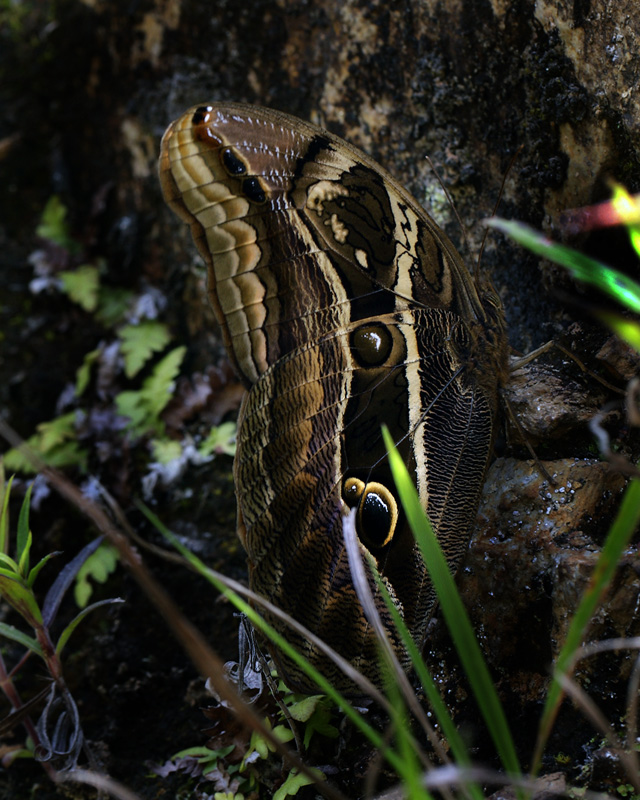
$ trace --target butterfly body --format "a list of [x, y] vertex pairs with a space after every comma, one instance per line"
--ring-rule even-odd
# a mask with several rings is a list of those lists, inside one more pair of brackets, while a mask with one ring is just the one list
[[[496, 421], [498, 388], [506, 373], [506, 342], [501, 307], [492, 295], [479, 295], [452, 243], [421, 208], [375, 161], [336, 137], [287, 115], [249, 106], [226, 104], [192, 108], [169, 128], [163, 139], [160, 173], [165, 199], [188, 224], [209, 269], [209, 292], [230, 356], [248, 390], [239, 419], [235, 474], [239, 511], [239, 535], [248, 554], [251, 586], [333, 646], [358, 669], [378, 681], [376, 641], [355, 594], [343, 542], [342, 525], [344, 506], [356, 506], [359, 541], [373, 556], [415, 640], [422, 645], [435, 601], [428, 575], [400, 509], [386, 459], [380, 426], [387, 424], [412, 475], [452, 569], [456, 568], [467, 544], [491, 450]], [[341, 687], [345, 680], [307, 638], [287, 631], [286, 637]], [[287, 679], [295, 688], [312, 688], [296, 667], [277, 657]], [[379, 595], [376, 602], [401, 659], [406, 658]]]

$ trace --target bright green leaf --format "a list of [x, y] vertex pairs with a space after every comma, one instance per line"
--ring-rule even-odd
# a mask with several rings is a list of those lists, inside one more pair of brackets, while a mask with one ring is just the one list
[[167, 464], [176, 459], [181, 457], [183, 452], [181, 442], [167, 439], [154, 439], [152, 442], [152, 450], [154, 460], [161, 464]]
[[236, 423], [228, 421], [212, 428], [208, 435], [198, 448], [198, 453], [204, 457], [214, 454], [221, 454], [234, 455], [236, 447]]
[[306, 750], [309, 745], [315, 733], [326, 738], [336, 738], [339, 734], [339, 730], [330, 721], [332, 713], [330, 701], [325, 697], [318, 703], [314, 712], [304, 727], [304, 738], [303, 743]]
[[99, 278], [99, 270], [96, 266], [90, 265], [83, 265], [71, 271], [65, 271], [58, 273], [62, 283], [62, 290], [71, 300], [79, 305], [87, 312], [91, 312], [96, 309], [98, 302]]
[[54, 551], [44, 556], [30, 571], [27, 580], [27, 585], [31, 588], [33, 586], [38, 574], [50, 559], [60, 554], [60, 551]]
[[[29, 460], [20, 449], [12, 448], [4, 454], [3, 458], [6, 466], [13, 471], [30, 474], [37, 472]], [[27, 439], [26, 444], [37, 452], [39, 438], [37, 434]]]
[[0, 456], [0, 505], [1, 509], [0, 514], [0, 554], [4, 554], [8, 553], [9, 547], [9, 503], [11, 488], [14, 476], [11, 476], [8, 482], [5, 482], [4, 460]]
[[19, 577], [19, 567], [16, 561], [12, 558], [6, 554], [0, 553], [0, 572], [3, 574], [7, 574], [11, 573], [12, 577], [13, 576]]
[[2, 760], [3, 766], [6, 769], [10, 768], [15, 761], [20, 758], [25, 758], [34, 759], [35, 756], [33, 751], [26, 748], [18, 748], [5, 753]]
[[290, 727], [287, 725], [280, 724], [275, 726], [272, 732], [275, 737], [280, 741], [284, 743], [291, 741], [295, 737]]
[[135, 435], [141, 435], [150, 429], [160, 433], [161, 426], [148, 407], [144, 393], [140, 390], [133, 390], [119, 393], [115, 398], [115, 402], [117, 410], [120, 415], [129, 419], [128, 427]]
[[288, 710], [292, 718], [297, 721], [302, 722], [308, 721], [314, 712], [315, 712], [319, 702], [323, 699], [324, 695], [311, 695], [303, 698], [303, 699], [288, 706]]
[[42, 614], [32, 590], [21, 581], [6, 575], [0, 569], [0, 594], [6, 601], [10, 605], [23, 617], [28, 624], [35, 628], [42, 625]]
[[88, 386], [91, 374], [91, 368], [96, 363], [99, 358], [101, 353], [101, 349], [97, 348], [85, 354], [81, 365], [76, 372], [76, 378], [75, 393], [76, 397], [80, 397]]
[[35, 639], [20, 631], [14, 627], [3, 622], [0, 622], [0, 635], [6, 638], [16, 642], [38, 655], [42, 658], [42, 650], [36, 639]]
[[29, 561], [29, 556], [32, 543], [32, 535], [31, 531], [27, 529], [27, 538], [21, 553], [18, 565], [19, 573], [25, 579], [29, 573], [30, 562]]
[[178, 374], [180, 366], [186, 351], [186, 347], [178, 347], [171, 351], [157, 364], [152, 373], [144, 382], [140, 390], [121, 392], [115, 399], [117, 409], [120, 414], [130, 419], [129, 428], [135, 435], [141, 435], [149, 431], [161, 433], [163, 428], [159, 416], [171, 398], [174, 380]]
[[21, 575], [25, 576], [29, 570], [29, 554], [32, 538], [29, 528], [29, 515], [31, 498], [33, 487], [33, 483], [31, 483], [26, 493], [20, 510], [17, 529], [16, 546], [16, 559], [19, 564], [19, 568]]
[[[288, 775], [285, 781], [273, 795], [273, 800], [284, 800], [288, 797], [295, 796], [302, 787], [315, 783], [311, 777], [298, 772], [294, 769]], [[325, 780], [324, 775], [318, 770], [313, 770], [319, 780]]]
[[38, 449], [42, 454], [45, 454], [64, 442], [75, 437], [75, 427], [76, 413], [73, 411], [49, 421], [41, 423], [36, 427], [40, 438]]
[[[79, 466], [84, 469], [86, 465], [87, 452], [81, 448], [76, 440], [75, 424], [76, 412], [71, 412], [53, 420], [41, 423], [37, 427], [37, 432], [27, 440], [26, 444], [38, 454], [48, 465], [56, 467]], [[36, 471], [27, 457], [19, 449], [11, 449], [5, 455], [5, 464], [10, 465], [12, 470], [32, 473]]]
[[143, 387], [150, 401], [152, 409], [157, 416], [163, 411], [172, 396], [173, 382], [179, 373], [180, 366], [186, 352], [186, 347], [180, 346], [169, 352], [155, 367], [152, 374], [145, 381]]
[[74, 591], [74, 597], [77, 605], [81, 608], [85, 607], [93, 591], [90, 578], [99, 583], [105, 583], [109, 576], [115, 571], [118, 561], [118, 551], [112, 545], [103, 542], [84, 562], [78, 571]]
[[121, 351], [124, 357], [125, 365], [125, 373], [128, 378], [134, 377], [155, 352], [163, 350], [170, 341], [170, 333], [166, 325], [157, 321], [147, 320], [135, 325], [128, 325], [119, 330], [119, 337], [121, 341]]
[[62, 247], [72, 252], [76, 252], [80, 249], [78, 243], [71, 237], [66, 219], [67, 213], [67, 209], [58, 196], [54, 195], [48, 201], [45, 207], [39, 224], [36, 229], [36, 234], [43, 239], [47, 239]]
[[257, 752], [260, 758], [264, 759], [268, 758], [269, 752], [269, 748], [266, 740], [258, 733], [254, 731], [251, 735], [250, 742], [247, 755], [254, 751]]

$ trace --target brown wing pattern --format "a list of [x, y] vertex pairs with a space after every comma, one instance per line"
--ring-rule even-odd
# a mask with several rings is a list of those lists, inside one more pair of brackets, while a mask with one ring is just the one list
[[[360, 544], [374, 555], [416, 640], [421, 643], [435, 602], [428, 577], [396, 499], [379, 428], [387, 423], [411, 472], [452, 569], [456, 568], [468, 541], [492, 444], [499, 383], [506, 364], [504, 325], [498, 305], [481, 301], [455, 249], [431, 219], [393, 179], [366, 156], [327, 132], [276, 112], [233, 104], [195, 107], [170, 126], [163, 140], [160, 174], [165, 199], [188, 225], [209, 268], [209, 293], [232, 358], [249, 390], [239, 422], [235, 470], [240, 534], [249, 557], [251, 587], [287, 611], [376, 681], [376, 646], [351, 582], [342, 536], [342, 515], [345, 505], [356, 506]], [[344, 681], [307, 640], [285, 632], [289, 639], [344, 690]], [[292, 687], [312, 688], [291, 664], [278, 660]], [[380, 600], [383, 619], [392, 627]]]

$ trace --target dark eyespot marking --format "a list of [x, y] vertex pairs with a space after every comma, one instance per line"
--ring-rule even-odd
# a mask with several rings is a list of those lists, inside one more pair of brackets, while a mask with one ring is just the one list
[[231, 148], [225, 148], [221, 153], [222, 163], [229, 174], [233, 176], [237, 176], [245, 174], [247, 170], [246, 166], [240, 158], [236, 156]]
[[358, 519], [357, 530], [362, 540], [368, 547], [379, 548], [383, 547], [390, 542], [394, 534], [397, 521], [397, 505], [395, 499], [386, 487], [376, 483], [369, 483], [366, 487], [357, 515]]
[[242, 190], [244, 195], [250, 200], [256, 203], [264, 203], [266, 200], [266, 194], [257, 177], [246, 177], [242, 183]]
[[198, 125], [209, 122], [209, 115], [212, 110], [212, 106], [201, 106], [195, 109], [192, 119], [192, 125]]
[[392, 337], [387, 327], [381, 323], [368, 323], [357, 328], [351, 335], [350, 341], [352, 352], [358, 364], [364, 368], [381, 366], [388, 360], [391, 354], [393, 345]]
[[343, 499], [348, 506], [352, 508], [358, 503], [365, 487], [365, 483], [361, 480], [353, 477], [349, 477], [344, 482], [342, 491]]
[[387, 487], [377, 482], [364, 483], [361, 479], [350, 477], [345, 480], [342, 492], [344, 500], [349, 507], [357, 506], [356, 529], [360, 539], [367, 548], [378, 550], [384, 547], [392, 540], [398, 521], [398, 511], [396, 499]]

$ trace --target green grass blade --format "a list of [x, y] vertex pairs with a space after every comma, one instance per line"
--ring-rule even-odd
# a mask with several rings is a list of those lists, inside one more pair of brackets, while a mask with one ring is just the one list
[[55, 649], [57, 654], [60, 655], [71, 635], [80, 623], [88, 614], [97, 609], [106, 605], [124, 603], [125, 601], [120, 598], [109, 598], [94, 603], [82, 609], [66, 627], [62, 632], [59, 638]]
[[[376, 571], [373, 572], [379, 590], [391, 615], [402, 642], [410, 656], [412, 665], [424, 690], [432, 710], [440, 726], [443, 735], [450, 747], [457, 765], [461, 767], [471, 767], [471, 762], [466, 747], [440, 694], [430, 674], [419, 650], [390, 596], [386, 587]], [[476, 783], [469, 783], [467, 787], [474, 800], [483, 800], [484, 795], [480, 786]]]
[[428, 790], [423, 786], [423, 768], [417, 757], [406, 708], [400, 688], [393, 678], [393, 674], [389, 672], [389, 680], [387, 684], [387, 694], [390, 700], [392, 729], [394, 733], [399, 755], [405, 766], [405, 773], [403, 777], [403, 783], [406, 797], [412, 800], [431, 800], [432, 796]]
[[3, 463], [3, 459], [0, 457], [0, 503], [1, 507], [0, 516], [0, 554], [8, 554], [9, 550], [9, 502], [12, 484], [14, 477], [13, 475], [5, 484], [5, 476]]
[[640, 313], [640, 285], [622, 273], [563, 245], [553, 242], [542, 234], [528, 226], [521, 223], [494, 218], [486, 223], [501, 231], [531, 251], [568, 269], [575, 278], [596, 287], [634, 312]]
[[20, 510], [17, 529], [16, 560], [19, 564], [21, 573], [25, 577], [29, 571], [29, 554], [31, 543], [31, 537], [29, 527], [29, 517], [31, 497], [33, 487], [33, 483], [31, 483], [26, 493]]
[[521, 770], [504, 712], [478, 644], [469, 619], [435, 535], [420, 503], [415, 487], [387, 429], [383, 426], [383, 434], [394, 479], [408, 520], [418, 544], [440, 602], [443, 614], [477, 702], [501, 760], [507, 772], [514, 776], [520, 776]]
[[621, 557], [640, 521], [640, 479], [632, 479], [626, 488], [620, 508], [603, 546], [588, 585], [568, 630], [567, 638], [558, 656], [554, 672], [554, 677], [547, 695], [539, 727], [539, 733], [533, 760], [533, 773], [539, 767], [544, 749], [556, 716], [563, 694], [559, 679], [573, 670], [575, 652], [581, 646], [587, 628], [603, 596], [609, 585]]
[[613, 185], [613, 196], [611, 203], [616, 212], [620, 215], [621, 222], [625, 223], [630, 239], [631, 244], [639, 257], [640, 255], [640, 196], [631, 196], [624, 187], [615, 183]]
[[597, 315], [600, 320], [613, 330], [615, 334], [638, 352], [640, 352], [640, 323], [609, 312], [598, 312]]

